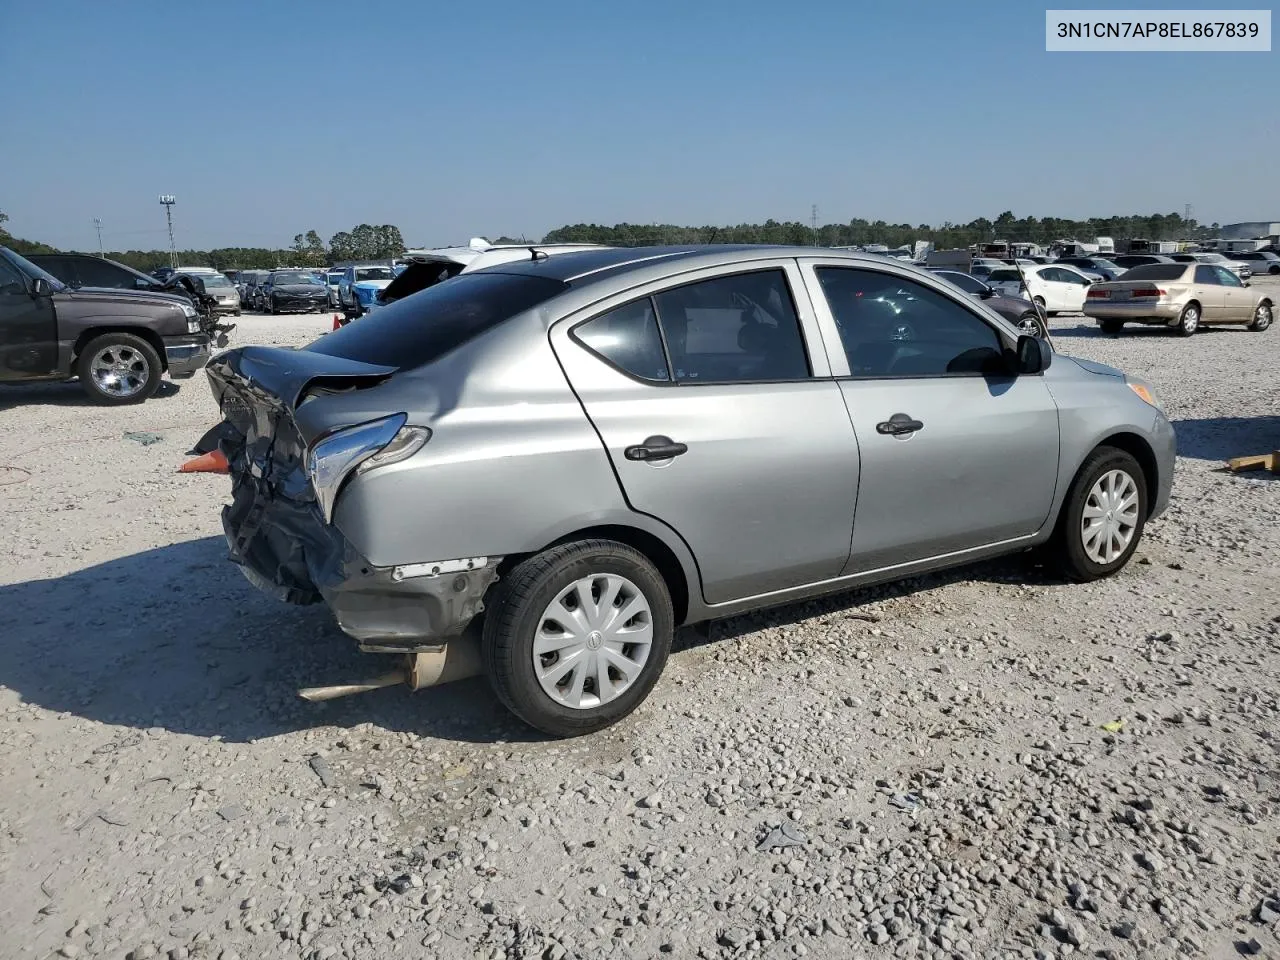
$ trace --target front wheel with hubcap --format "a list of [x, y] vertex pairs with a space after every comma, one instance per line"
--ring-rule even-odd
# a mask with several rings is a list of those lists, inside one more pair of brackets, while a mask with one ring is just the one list
[[1200, 309], [1198, 304], [1190, 303], [1183, 310], [1178, 320], [1177, 331], [1181, 336], [1191, 336], [1198, 330], [1200, 323]]
[[1097, 448], [1085, 461], [1067, 493], [1055, 532], [1054, 551], [1065, 576], [1081, 583], [1112, 575], [1125, 566], [1135, 550], [1143, 532], [1147, 510], [1146, 480], [1142, 468], [1131, 454], [1118, 448], [1104, 446]]
[[588, 540], [559, 545], [518, 563], [498, 584], [485, 613], [482, 644], [485, 671], [498, 697], [515, 714], [535, 728], [556, 737], [575, 737], [609, 726], [633, 711], [649, 694], [665, 666], [674, 633], [674, 616], [668, 588], [653, 564], [639, 551], [616, 541]]
[[1270, 304], [1265, 302], [1258, 305], [1253, 318], [1247, 329], [1257, 332], [1262, 332], [1269, 328], [1272, 322], [1273, 316], [1272, 308]]
[[137, 336], [124, 333], [108, 333], [95, 338], [87, 344], [78, 357], [76, 369], [82, 388], [94, 402], [105, 405], [122, 405], [142, 402], [156, 393], [163, 375], [163, 366], [156, 350], [148, 342]]

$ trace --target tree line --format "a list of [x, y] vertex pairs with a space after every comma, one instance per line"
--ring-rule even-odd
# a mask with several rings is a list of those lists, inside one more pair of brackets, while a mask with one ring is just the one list
[[1071, 239], [1087, 242], [1098, 236], [1159, 240], [1206, 239], [1216, 236], [1220, 224], [1202, 225], [1177, 213], [1072, 220], [1059, 218], [1016, 217], [1007, 210], [992, 220], [982, 217], [965, 224], [946, 222], [939, 226], [853, 219], [846, 223], [832, 223], [816, 227], [797, 221], [780, 222], [771, 219], [762, 224], [741, 224], [734, 226], [683, 226], [667, 224], [575, 224], [556, 228], [544, 237], [543, 243], [595, 243], [614, 246], [721, 243], [808, 245], [832, 247], [880, 244], [894, 248], [921, 240], [932, 241], [938, 249], [963, 248], [997, 239], [1046, 245], [1056, 240]]
[[[1097, 236], [1159, 240], [1206, 239], [1217, 235], [1219, 224], [1202, 225], [1177, 213], [1084, 219], [1017, 217], [1007, 210], [992, 220], [981, 217], [963, 225], [947, 222], [937, 226], [856, 219], [817, 226], [796, 221], [720, 226], [685, 226], [665, 224], [566, 225], [548, 232], [541, 243], [575, 242], [620, 246], [729, 243], [811, 245], [831, 247], [881, 244], [894, 248], [921, 240], [932, 241], [938, 249], [962, 248], [996, 239], [1044, 244], [1067, 238], [1088, 241]], [[400, 229], [393, 225], [361, 224], [334, 234], [326, 243], [314, 228], [295, 235], [291, 246], [283, 248], [239, 247], [177, 251], [179, 264], [228, 270], [293, 266], [323, 266], [351, 260], [387, 260], [405, 253], [406, 247]], [[170, 263], [168, 250], [107, 251], [106, 257], [147, 272]], [[60, 252], [48, 244], [12, 236], [4, 227], [7, 217], [0, 211], [0, 243], [21, 254]], [[494, 242], [518, 242], [505, 236]]]

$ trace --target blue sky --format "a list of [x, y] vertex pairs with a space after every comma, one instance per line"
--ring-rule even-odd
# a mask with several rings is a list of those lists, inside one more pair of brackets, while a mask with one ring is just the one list
[[289, 244], [294, 234], [314, 227], [325, 237], [360, 222], [397, 224], [411, 245], [461, 242], [474, 235], [529, 235], [574, 222], [734, 223], [808, 218], [817, 203], [820, 221], [962, 222], [996, 214], [1075, 216], [1181, 211], [1190, 202], [1198, 220], [1227, 222], [1280, 216], [1280, 58], [1279, 54], [1051, 54], [1044, 52], [1045, 6], [1018, 0], [984, 2], [687, 0], [514, 2], [224, 2], [214, 5], [0, 0], [6, 36], [0, 78], [10, 110], [0, 145], [1, 205], [13, 233], [64, 247], [96, 248], [92, 217], [101, 217], [108, 249], [165, 247], [161, 192], [176, 194], [175, 225], [179, 247]]

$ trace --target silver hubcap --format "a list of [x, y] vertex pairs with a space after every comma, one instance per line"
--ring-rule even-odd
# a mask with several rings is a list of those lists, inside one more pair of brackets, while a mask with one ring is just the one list
[[1084, 505], [1081, 524], [1082, 543], [1087, 556], [1096, 563], [1106, 565], [1113, 563], [1129, 546], [1136, 532], [1139, 512], [1139, 497], [1136, 481], [1124, 470], [1112, 470], [1102, 476], [1091, 489]]
[[1265, 329], [1270, 325], [1272, 318], [1271, 308], [1265, 304], [1261, 304], [1257, 309], [1255, 317], [1255, 327], [1260, 330]]
[[1184, 328], [1189, 331], [1194, 331], [1198, 325], [1198, 309], [1191, 307], [1186, 309], [1183, 315], [1182, 324]]
[[116, 397], [130, 397], [142, 391], [148, 381], [148, 366], [145, 357], [133, 348], [126, 345], [113, 345], [100, 350], [91, 360], [90, 371], [95, 384], [103, 393]]
[[651, 607], [641, 591], [629, 579], [612, 573], [582, 577], [561, 591], [544, 611], [536, 631], [532, 654], [534, 671], [544, 692], [555, 702], [574, 709], [588, 709], [602, 706], [624, 693], [640, 675], [650, 655], [653, 638]]

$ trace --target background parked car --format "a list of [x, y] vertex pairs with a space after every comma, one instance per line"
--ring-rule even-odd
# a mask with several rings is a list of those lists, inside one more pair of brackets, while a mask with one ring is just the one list
[[1224, 266], [1214, 263], [1175, 263], [1140, 265], [1130, 270], [1119, 280], [1095, 285], [1089, 290], [1085, 314], [1096, 319], [1103, 332], [1118, 333], [1126, 322], [1170, 326], [1183, 336], [1191, 336], [1205, 324], [1244, 324], [1251, 330], [1262, 332], [1271, 326], [1275, 305], [1272, 293], [1260, 286], [1250, 286]]
[[343, 274], [343, 270], [330, 270], [325, 274], [325, 279], [329, 294], [328, 303], [329, 307], [337, 309], [341, 306], [338, 289]]
[[1167, 264], [1176, 262], [1166, 255], [1154, 254], [1121, 254], [1110, 258], [1114, 263], [1126, 271], [1137, 266], [1155, 264]]
[[271, 272], [261, 286], [258, 295], [264, 311], [273, 314], [288, 312], [324, 312], [328, 306], [328, 290], [326, 284], [311, 272], [298, 270], [279, 270]]
[[339, 282], [339, 306], [353, 316], [359, 316], [366, 311], [378, 292], [386, 287], [395, 277], [390, 265], [374, 264], [359, 264], [346, 267]]
[[1087, 275], [1095, 275], [1098, 279], [1105, 280], [1117, 279], [1125, 269], [1108, 258], [1092, 256], [1069, 256], [1058, 259], [1057, 264], [1075, 267]]
[[140, 403], [155, 394], [166, 371], [175, 380], [191, 377], [209, 358], [211, 326], [185, 296], [141, 290], [91, 287], [70, 288], [37, 265], [0, 246], [0, 383], [13, 384], [76, 379], [91, 401], [106, 405]]
[[40, 267], [71, 288], [90, 287], [106, 289], [140, 290], [158, 292], [165, 288], [165, 283], [124, 264], [111, 260], [86, 254], [34, 254], [25, 258]]
[[241, 303], [244, 309], [260, 310], [260, 288], [270, 274], [269, 270], [249, 270], [242, 273]]
[[1006, 267], [992, 272], [989, 279], [990, 285], [999, 292], [1012, 297], [1026, 297], [1035, 301], [1051, 316], [1061, 312], [1080, 312], [1084, 305], [1086, 292], [1092, 281], [1078, 270], [1072, 267], [1058, 264], [1034, 265], [1022, 267], [1021, 275], [1016, 267]]
[[959, 271], [932, 269], [932, 272], [958, 287], [1028, 333], [1049, 340], [1049, 332], [1033, 302], [1023, 298], [1003, 295], [980, 279]]
[[1227, 256], [1214, 252], [1197, 252], [1195, 253], [1178, 253], [1166, 255], [1173, 261], [1179, 263], [1202, 263], [1217, 264], [1230, 270], [1243, 280], [1251, 279], [1252, 270], [1249, 264]]
[[196, 285], [197, 289], [216, 300], [216, 313], [239, 316], [242, 311], [240, 296], [231, 280], [217, 271], [202, 272], [191, 272], [184, 270], [179, 270], [176, 275], [190, 278]]
[[1231, 259], [1248, 265], [1254, 275], [1280, 275], [1280, 256], [1273, 252], [1258, 250], [1260, 251], [1238, 252], [1231, 253]]

